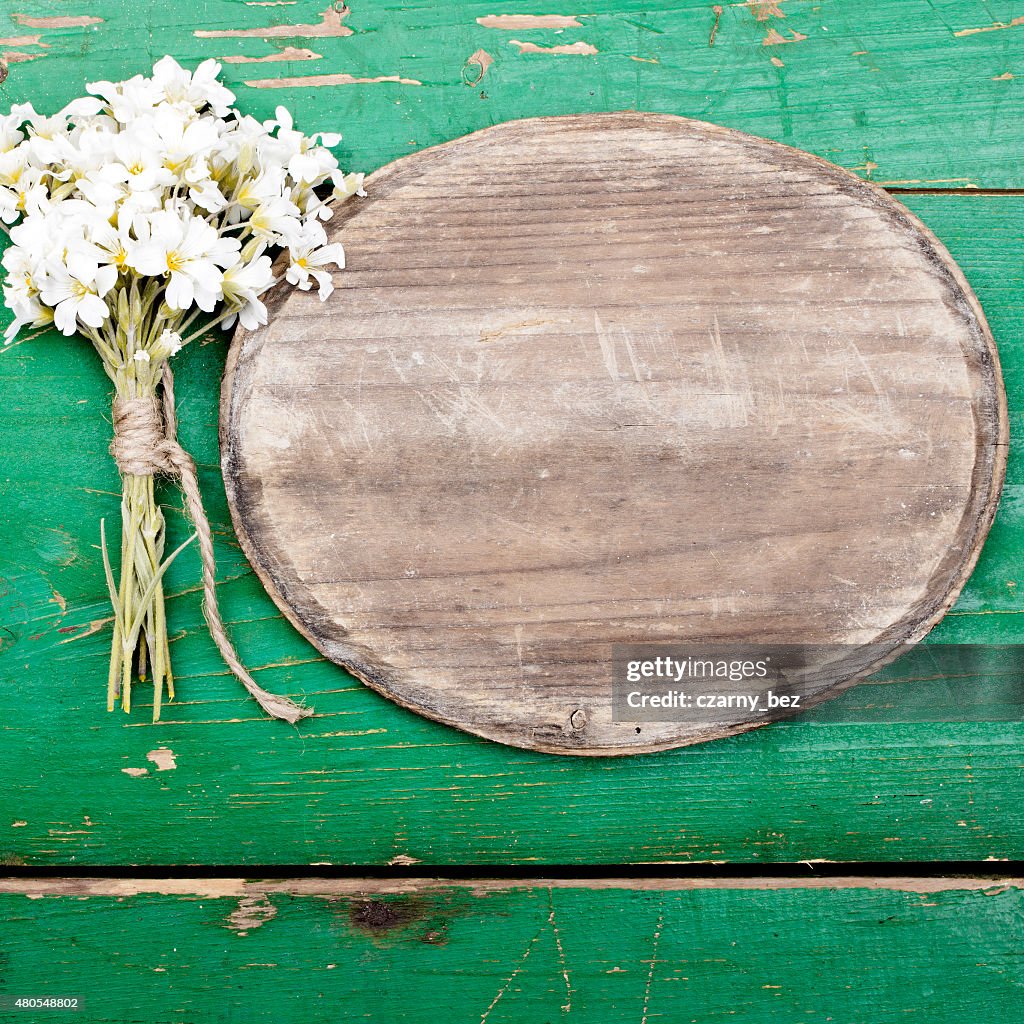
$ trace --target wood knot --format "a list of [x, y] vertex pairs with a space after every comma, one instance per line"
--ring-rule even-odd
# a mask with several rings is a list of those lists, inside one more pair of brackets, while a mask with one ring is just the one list
[[586, 712], [582, 709], [576, 709], [571, 715], [569, 721], [571, 728], [575, 731], [581, 731], [586, 727], [588, 720]]

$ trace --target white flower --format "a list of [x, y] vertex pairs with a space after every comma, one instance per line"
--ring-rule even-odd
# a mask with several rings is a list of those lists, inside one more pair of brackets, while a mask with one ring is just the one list
[[164, 157], [164, 165], [180, 180], [190, 183], [196, 183], [209, 176], [210, 172], [206, 159], [218, 142], [216, 122], [212, 119], [184, 120], [172, 108], [162, 107], [157, 109], [152, 118], [144, 121], [144, 128], [148, 138], [162, 150]]
[[330, 295], [334, 287], [331, 273], [324, 269], [328, 264], [336, 264], [340, 270], [344, 268], [344, 251], [341, 243], [323, 244], [323, 230], [315, 222], [305, 225], [301, 233], [289, 243], [290, 264], [286, 274], [287, 281], [303, 290], [309, 290], [312, 285], [311, 279], [317, 283], [319, 296], [323, 301]]
[[111, 164], [89, 171], [81, 176], [76, 183], [77, 191], [108, 219], [113, 216], [118, 206], [130, 193], [127, 181], [128, 176], [124, 168], [119, 164]]
[[27, 167], [20, 172], [12, 185], [8, 187], [0, 187], [0, 218], [4, 223], [12, 224], [23, 214], [42, 211], [49, 203], [49, 193], [43, 182], [43, 172], [34, 167]]
[[12, 293], [5, 284], [4, 291], [4, 303], [15, 313], [15, 318], [4, 331], [4, 344], [9, 345], [23, 326], [41, 327], [52, 323], [54, 319], [53, 309], [42, 304], [36, 296], [17, 293]]
[[210, 213], [218, 213], [227, 206], [228, 201], [218, 187], [215, 181], [210, 177], [189, 188], [189, 197], [195, 205]]
[[297, 235], [301, 229], [299, 218], [300, 210], [291, 200], [279, 196], [262, 203], [252, 214], [247, 225], [254, 235], [273, 243], [280, 244], [282, 240]]
[[169, 329], [165, 329], [158, 340], [157, 345], [164, 358], [175, 355], [181, 350], [183, 342], [181, 336], [177, 333]]
[[268, 322], [266, 306], [259, 298], [274, 282], [271, 258], [266, 255], [260, 255], [248, 263], [240, 262], [225, 270], [222, 284], [223, 296], [229, 306], [237, 306], [238, 310], [223, 322], [224, 329], [229, 329], [237, 318], [243, 327], [250, 330]]
[[338, 166], [336, 158], [323, 146], [338, 145], [342, 136], [337, 133], [320, 133], [319, 138], [324, 145], [317, 145], [318, 136], [307, 137], [293, 128], [293, 120], [289, 111], [284, 106], [278, 106], [275, 113], [276, 119], [264, 123], [268, 130], [277, 129], [273, 141], [268, 140], [265, 147], [269, 152], [273, 152], [279, 162], [287, 168], [289, 174], [297, 184], [310, 184], [325, 180]]
[[173, 210], [164, 210], [136, 220], [134, 227], [140, 238], [128, 256], [128, 264], [139, 273], [148, 276], [169, 275], [165, 301], [171, 309], [186, 310], [194, 303], [203, 311], [212, 312], [221, 294], [222, 269], [235, 263], [240, 246], [237, 239], [218, 236], [218, 231], [203, 219], [187, 212], [179, 213]]
[[149, 352], [143, 349], [140, 349], [133, 354], [133, 360], [139, 363], [150, 363], [151, 359]]
[[[257, 176], [240, 183], [233, 198], [238, 208], [233, 218], [229, 216], [229, 221], [239, 219], [248, 211], [252, 211], [275, 200], [282, 200], [287, 187], [283, 167], [272, 166], [260, 172]], [[295, 214], [299, 212], [297, 208], [291, 213]]]
[[[127, 229], [112, 224], [107, 220], [97, 218], [88, 227], [86, 232], [94, 254], [100, 264], [113, 266], [119, 270], [125, 269], [128, 258], [128, 251], [136, 244]], [[125, 223], [123, 218], [119, 223]]]
[[145, 137], [138, 131], [118, 133], [110, 142], [118, 163], [111, 166], [115, 168], [123, 168], [125, 181], [130, 191], [146, 191], [171, 186], [175, 183], [176, 177], [165, 165], [164, 155], [152, 136]]
[[36, 267], [38, 275], [45, 276], [45, 262], [54, 259], [63, 259], [69, 246], [83, 239], [81, 220], [75, 228], [75, 221], [81, 216], [80, 201], [66, 201], [50, 207], [48, 211], [27, 217], [10, 229], [12, 247], [4, 253], [3, 266], [9, 266], [8, 259], [14, 259], [17, 252], [23, 253]]
[[86, 254], [69, 252], [66, 263], [56, 263], [49, 268], [49, 273], [41, 288], [41, 299], [53, 309], [54, 323], [63, 334], [72, 335], [78, 328], [79, 322], [88, 327], [99, 328], [109, 315], [109, 310], [103, 298], [116, 283], [117, 271], [113, 266], [100, 266]]
[[235, 98], [234, 94], [217, 80], [222, 65], [211, 58], [200, 64], [193, 74], [184, 69], [170, 56], [165, 56], [153, 68], [153, 83], [161, 89], [165, 99], [174, 106], [187, 108], [192, 111], [197, 111], [208, 105], [216, 116], [225, 116]]
[[150, 112], [163, 95], [162, 90], [159, 85], [141, 75], [137, 75], [130, 79], [117, 83], [103, 81], [87, 84], [87, 91], [102, 98], [115, 119], [125, 125], [145, 113]]
[[338, 202], [342, 202], [354, 195], [365, 196], [366, 192], [363, 186], [365, 176], [361, 173], [352, 173], [346, 174], [338, 172], [331, 177], [334, 185], [332, 195]]
[[3, 253], [2, 264], [7, 273], [3, 289], [5, 303], [15, 314], [14, 320], [5, 330], [5, 344], [9, 344], [23, 325], [42, 326], [53, 321], [53, 312], [39, 301], [39, 283], [44, 274], [36, 257], [21, 246], [13, 245]]
[[21, 130], [25, 122], [36, 116], [35, 112], [31, 104], [15, 104], [8, 115], [0, 117], [0, 152], [6, 152], [12, 149], [25, 139], [25, 133]]
[[[234, 95], [219, 81], [220, 65], [211, 58], [190, 71], [166, 56], [145, 74], [120, 82], [90, 83], [88, 93], [48, 117], [22, 103], [0, 118], [0, 221], [8, 225], [11, 243], [0, 261], [4, 269], [3, 300], [15, 316], [5, 333], [8, 342], [22, 326], [53, 323], [66, 334], [99, 329], [112, 315], [141, 317], [145, 337], [161, 336], [140, 353], [121, 351], [122, 360], [164, 359], [178, 350], [196, 309], [215, 315], [227, 327], [238, 322], [250, 330], [268, 321], [262, 296], [275, 282], [272, 259], [281, 249], [288, 249], [287, 281], [324, 299], [333, 291], [332, 267], [344, 267], [344, 251], [339, 243], [329, 244], [321, 222], [331, 218], [332, 205], [362, 191], [362, 175], [343, 173], [330, 149], [341, 141], [340, 133], [302, 134], [285, 107], [278, 107], [274, 119], [263, 122], [232, 109]], [[101, 354], [112, 359], [107, 345], [125, 345], [126, 331], [107, 331]]]

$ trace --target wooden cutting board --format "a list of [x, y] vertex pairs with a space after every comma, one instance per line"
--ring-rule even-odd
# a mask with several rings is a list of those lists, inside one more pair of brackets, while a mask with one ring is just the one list
[[873, 658], [921, 638], [949, 608], [969, 574], [993, 517], [1006, 464], [1007, 418], [997, 353], [977, 301], [947, 251], [916, 218], [884, 192], [813, 156], [730, 130], [666, 115], [621, 113], [510, 122], [408, 157], [379, 170], [329, 224], [349, 260], [328, 303], [284, 286], [272, 296], [269, 326], [235, 335], [222, 393], [222, 463], [234, 524], [246, 553], [280, 608], [320, 651], [399, 704], [482, 736], [537, 750], [582, 754], [638, 753], [732, 734], [765, 722], [763, 716], [713, 724], [612, 721], [612, 644], [698, 641], [849, 644], [817, 698], [829, 697], [865, 673], [864, 650]]

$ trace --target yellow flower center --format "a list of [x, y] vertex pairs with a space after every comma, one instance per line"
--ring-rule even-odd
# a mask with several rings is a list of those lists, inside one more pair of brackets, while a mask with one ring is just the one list
[[172, 251], [167, 253], [166, 261], [168, 270], [171, 272], [180, 271], [185, 262], [181, 256], [176, 252]]

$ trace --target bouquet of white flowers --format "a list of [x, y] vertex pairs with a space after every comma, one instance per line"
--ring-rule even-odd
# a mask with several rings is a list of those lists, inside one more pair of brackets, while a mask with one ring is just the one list
[[133, 676], [153, 676], [153, 720], [159, 716], [163, 692], [174, 698], [161, 577], [180, 549], [164, 557], [164, 517], [154, 497], [154, 474], [165, 473], [179, 478], [196, 533], [203, 561], [204, 609], [212, 633], [227, 663], [268, 713], [293, 722], [310, 711], [262, 689], [244, 669], [226, 635], [216, 602], [212, 543], [192, 460], [177, 442], [170, 357], [214, 326], [255, 328], [268, 321], [261, 297], [281, 274], [300, 290], [317, 286], [321, 300], [334, 290], [329, 266], [344, 267], [342, 246], [328, 243], [321, 221], [331, 218], [332, 204], [362, 191], [362, 175], [342, 173], [328, 147], [340, 142], [340, 134], [302, 135], [283, 106], [262, 123], [231, 108], [235, 96], [217, 80], [221, 65], [208, 59], [191, 74], [168, 55], [154, 66], [152, 76], [88, 85], [89, 94], [50, 117], [38, 115], [29, 104], [15, 106], [0, 122], [0, 217], [12, 243], [3, 254], [5, 304], [15, 313], [4, 339], [9, 343], [22, 328], [55, 325], [64, 335], [81, 334], [93, 344], [114, 387], [112, 451], [123, 477], [120, 581], [115, 583], [101, 522], [103, 560], [114, 611], [114, 631], [108, 683], [108, 708], [119, 699], [129, 711]]

